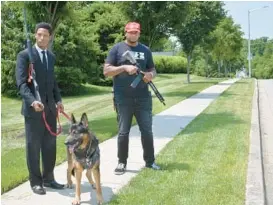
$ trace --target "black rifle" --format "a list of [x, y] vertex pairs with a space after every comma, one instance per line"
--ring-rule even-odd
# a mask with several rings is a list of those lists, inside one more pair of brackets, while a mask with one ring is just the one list
[[[137, 76], [133, 82], [131, 83], [131, 87], [135, 88], [143, 78], [144, 77], [144, 73], [140, 70], [140, 66], [139, 65], [128, 49], [126, 52], [124, 52], [122, 56], [127, 60], [138, 68], [137, 71]], [[148, 84], [152, 89], [157, 97], [164, 106], [165, 104], [164, 100], [165, 101], [163, 97], [159, 92], [151, 80]]]
[[36, 81], [36, 74], [34, 68], [33, 70], [34, 59], [33, 61], [32, 47], [31, 42], [29, 36], [27, 25], [26, 16], [26, 10], [24, 7], [23, 11], [24, 17], [25, 30], [27, 39], [27, 47], [29, 59], [29, 68], [28, 72], [30, 76], [29, 75], [28, 83], [31, 83], [31, 79], [33, 82], [35, 93], [35, 97], [37, 101], [41, 102], [41, 98], [39, 92], [39, 87]]

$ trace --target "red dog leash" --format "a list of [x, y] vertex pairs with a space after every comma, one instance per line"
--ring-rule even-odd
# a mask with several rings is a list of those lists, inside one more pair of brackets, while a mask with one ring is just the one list
[[[53, 132], [50, 127], [46, 120], [45, 112], [43, 111], [42, 115], [43, 117], [44, 122], [47, 129], [50, 133], [51, 135], [55, 136], [59, 135], [62, 131], [62, 127], [61, 126], [59, 117], [59, 113], [61, 113], [70, 121], [71, 121], [70, 117], [63, 111], [59, 111], [59, 109], [57, 109], [57, 115], [56, 117], [59, 125], [59, 129], [58, 129], [57, 133]], [[33, 64], [31, 63], [29, 64], [28, 73], [28, 77], [27, 82], [30, 83], [34, 80], [33, 77], [33, 73], [34, 69], [33, 68]], [[38, 89], [37, 92], [39, 95]], [[38, 97], [38, 101], [40, 101], [39, 99]], [[36, 87], [35, 88], [36, 90]]]
[[71, 118], [63, 111], [59, 111], [59, 109], [57, 109], [57, 118], [56, 116], [59, 126], [57, 133], [53, 132], [50, 127], [46, 120], [45, 112], [43, 111], [42, 115], [43, 117], [44, 122], [47, 129], [50, 133], [51, 135], [55, 136], [59, 135], [62, 131], [62, 127], [60, 123], [59, 114], [60, 113], [62, 113], [70, 122], [71, 120]]

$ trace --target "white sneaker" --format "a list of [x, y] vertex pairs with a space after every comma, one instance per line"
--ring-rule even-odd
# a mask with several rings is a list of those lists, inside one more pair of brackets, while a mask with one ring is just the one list
[[119, 163], [114, 171], [116, 175], [121, 175], [125, 173], [126, 169], [126, 165], [123, 163]]

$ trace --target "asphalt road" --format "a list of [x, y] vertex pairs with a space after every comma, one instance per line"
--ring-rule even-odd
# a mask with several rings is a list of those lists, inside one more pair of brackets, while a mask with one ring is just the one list
[[262, 151], [263, 163], [264, 173], [266, 201], [266, 205], [273, 205], [273, 79], [269, 79], [271, 80], [260, 80], [258, 81], [259, 93], [259, 102], [260, 116], [260, 120]]

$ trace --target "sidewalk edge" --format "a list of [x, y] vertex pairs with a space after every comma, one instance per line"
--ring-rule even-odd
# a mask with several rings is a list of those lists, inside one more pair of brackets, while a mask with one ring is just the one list
[[265, 199], [264, 180], [263, 175], [262, 154], [261, 139], [260, 132], [260, 128], [259, 105], [259, 100], [258, 83], [255, 78], [255, 85], [252, 103], [252, 113], [251, 122], [249, 150], [248, 162], [246, 187], [246, 191], [245, 195], [246, 199], [245, 201], [245, 205], [265, 205]]

